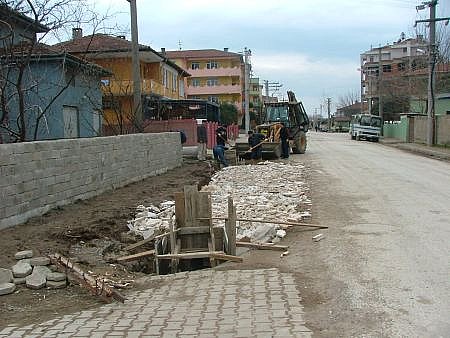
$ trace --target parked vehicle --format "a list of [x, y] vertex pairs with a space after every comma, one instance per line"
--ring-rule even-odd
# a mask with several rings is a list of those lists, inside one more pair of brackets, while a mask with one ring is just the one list
[[363, 138], [367, 140], [378, 142], [381, 134], [382, 122], [381, 117], [373, 115], [367, 114], [358, 114], [352, 116], [350, 127], [350, 131], [351, 139], [358, 140], [358, 141]]

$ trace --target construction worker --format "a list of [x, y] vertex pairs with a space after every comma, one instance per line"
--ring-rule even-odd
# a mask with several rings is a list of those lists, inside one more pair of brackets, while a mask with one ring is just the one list
[[225, 152], [226, 148], [225, 146], [221, 144], [217, 144], [213, 149], [213, 153], [214, 159], [224, 166], [225, 167], [229, 166], [228, 165], [228, 164], [225, 157]]
[[227, 129], [223, 126], [219, 126], [216, 130], [216, 143], [225, 147], [226, 143], [228, 143], [227, 136]]
[[198, 160], [203, 161], [207, 160], [206, 159], [206, 155], [207, 151], [206, 152], [207, 140], [207, 133], [206, 129], [205, 120], [197, 120], [197, 156]]
[[282, 152], [281, 158], [289, 158], [290, 147], [289, 146], [289, 132], [287, 128], [286, 127], [284, 122], [281, 123], [282, 126], [280, 130], [280, 136]]
[[248, 143], [250, 147], [251, 151], [251, 159], [253, 160], [257, 160], [257, 161], [262, 159], [262, 142], [264, 141], [265, 137], [263, 134], [259, 133], [255, 133], [251, 130], [249, 130], [248, 133]]

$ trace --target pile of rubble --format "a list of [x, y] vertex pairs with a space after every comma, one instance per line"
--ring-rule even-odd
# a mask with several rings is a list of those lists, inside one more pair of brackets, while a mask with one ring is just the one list
[[0, 295], [4, 295], [12, 293], [15, 291], [17, 285], [24, 285], [28, 288], [33, 289], [40, 289], [46, 287], [54, 289], [59, 288], [64, 288], [67, 284], [67, 276], [63, 273], [57, 272], [55, 266], [50, 264], [50, 259], [47, 257], [33, 257], [33, 252], [30, 250], [16, 252], [15, 256], [17, 263], [11, 267], [11, 269], [0, 268]]
[[135, 234], [141, 236], [145, 239], [157, 234], [165, 232], [169, 229], [169, 222], [175, 221], [175, 201], [163, 201], [158, 207], [153, 205], [147, 206], [139, 205], [136, 209], [136, 213], [135, 218], [127, 222], [127, 225], [130, 231]]
[[279, 224], [242, 221], [237, 223], [237, 239], [247, 238], [253, 241], [267, 240], [276, 237], [284, 237], [285, 233], [284, 228], [280, 223], [285, 222], [301, 222], [310, 217], [311, 202], [308, 196], [309, 189], [303, 176], [304, 166], [299, 163], [292, 162], [288, 163], [266, 161], [255, 165], [230, 166], [216, 173], [212, 178], [210, 184], [201, 190], [210, 191], [212, 196], [213, 217], [224, 217], [227, 209], [227, 198], [231, 196], [236, 206], [238, 219], [250, 219], [264, 221], [276, 220]]
[[[246, 239], [252, 241], [265, 241], [284, 237], [286, 225], [279, 224], [285, 222], [301, 222], [311, 217], [311, 201], [308, 196], [309, 189], [303, 176], [304, 166], [299, 163], [291, 162], [287, 163], [266, 161], [255, 165], [230, 166], [216, 173], [211, 179], [209, 185], [202, 188], [202, 191], [211, 191], [213, 218], [225, 218], [227, 211], [227, 197], [232, 197], [237, 209], [237, 219], [250, 219], [254, 221], [237, 221], [237, 240]], [[157, 207], [153, 205], [147, 207], [141, 205], [136, 208], [136, 217], [126, 223], [131, 232], [141, 236], [145, 239], [168, 231], [169, 222], [174, 222], [175, 206], [174, 201], [165, 201]], [[224, 221], [218, 221], [219, 225], [224, 225]], [[277, 221], [277, 223], [270, 223], [270, 220]]]

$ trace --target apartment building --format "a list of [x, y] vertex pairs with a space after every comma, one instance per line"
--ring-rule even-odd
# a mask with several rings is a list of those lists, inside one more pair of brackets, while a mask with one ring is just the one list
[[[75, 28], [73, 32], [72, 40], [58, 44], [55, 47], [97, 64], [110, 71], [114, 76], [102, 80], [104, 120], [109, 126], [124, 123], [130, 123], [133, 116], [133, 84], [131, 51], [132, 47], [131, 41], [126, 40], [124, 36], [112, 36], [104, 34], [99, 34], [84, 36], [80, 28]], [[141, 94], [144, 103], [150, 98], [163, 99], [186, 99], [184, 87], [185, 85], [184, 78], [190, 74], [147, 45], [139, 45], [141, 88]], [[146, 110], [144, 104], [144, 118], [152, 118]]]
[[[427, 68], [427, 42], [422, 36], [406, 39], [403, 33], [401, 38], [392, 44], [388, 44], [381, 47], [372, 48], [360, 55], [361, 73], [361, 98], [363, 102], [367, 102], [368, 112], [373, 112], [374, 105], [378, 103], [380, 96], [389, 95], [393, 90], [405, 85], [400, 80], [407, 80], [408, 75], [419, 69]], [[393, 84], [397, 80], [397, 88]]]
[[194, 50], [166, 51], [162, 49], [161, 53], [171, 60], [187, 72], [192, 76], [184, 79], [186, 95], [188, 99], [201, 99], [220, 104], [226, 102], [234, 104], [242, 114], [244, 78], [244, 69], [243, 56], [237, 53], [229, 52], [227, 47], [223, 50], [209, 49]]

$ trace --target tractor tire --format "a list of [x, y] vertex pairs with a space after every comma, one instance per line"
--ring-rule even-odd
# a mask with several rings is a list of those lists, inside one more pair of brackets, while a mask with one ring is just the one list
[[294, 154], [304, 154], [306, 150], [307, 146], [307, 140], [305, 132], [301, 131], [298, 136], [294, 141], [293, 147], [292, 149]]
[[355, 141], [360, 141], [361, 139], [362, 138], [358, 135], [356, 135], [355, 139], [357, 140]]
[[351, 138], [352, 140], [356, 140], [356, 135], [352, 134], [351, 133]]

